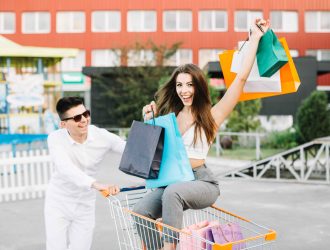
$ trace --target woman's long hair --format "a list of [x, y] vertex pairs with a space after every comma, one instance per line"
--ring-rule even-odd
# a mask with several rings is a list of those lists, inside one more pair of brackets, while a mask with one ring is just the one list
[[156, 101], [159, 115], [164, 115], [174, 111], [176, 117], [181, 110], [182, 110], [184, 106], [176, 91], [176, 82], [177, 76], [181, 73], [186, 73], [191, 75], [194, 88], [194, 94], [193, 101], [191, 109], [195, 120], [195, 124], [196, 128], [194, 134], [194, 138], [193, 143], [195, 146], [198, 136], [201, 138], [201, 129], [205, 130], [204, 131], [209, 145], [211, 144], [215, 137], [217, 126], [211, 114], [211, 103], [208, 85], [203, 72], [200, 68], [193, 64], [185, 64], [175, 69], [170, 78], [156, 93], [155, 96]]

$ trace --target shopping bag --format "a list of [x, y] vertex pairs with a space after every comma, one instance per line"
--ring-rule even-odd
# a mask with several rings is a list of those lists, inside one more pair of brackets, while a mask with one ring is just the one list
[[[157, 179], [146, 179], [146, 188], [154, 188], [166, 186], [177, 182], [194, 180], [194, 175], [186, 152], [177, 123], [176, 118], [174, 112], [166, 115], [155, 118], [156, 124], [165, 128], [164, 144], [163, 153], [159, 174]], [[150, 120], [146, 123], [153, 123]]]
[[[260, 77], [258, 67], [256, 60], [255, 59], [253, 66], [245, 84], [243, 90], [244, 93], [248, 93], [269, 92], [281, 92], [280, 72], [278, 71], [270, 77]], [[230, 71], [236, 73], [240, 70], [243, 64], [244, 59], [248, 50], [249, 42], [240, 42], [239, 45], [240, 50], [234, 52], [233, 58]]]
[[211, 221], [205, 220], [182, 229], [182, 233], [180, 233], [180, 250], [185, 250], [202, 249], [206, 249], [206, 247], [212, 249], [212, 247], [210, 244], [206, 244], [206, 234], [208, 230], [215, 226], [219, 226], [219, 222], [215, 220]]
[[[238, 101], [243, 101], [256, 99], [274, 96], [296, 92], [298, 89], [300, 84], [300, 80], [295, 66], [289, 51], [289, 49], [285, 38], [279, 38], [280, 41], [285, 51], [288, 58], [288, 63], [283, 66], [280, 70], [281, 88], [281, 92], [272, 93], [268, 92], [254, 93], [242, 93]], [[220, 64], [224, 77], [226, 88], [229, 88], [236, 76], [236, 73], [230, 71], [234, 52], [234, 50], [227, 50], [219, 54]]]
[[261, 37], [258, 47], [256, 57], [260, 76], [266, 77], [270, 77], [288, 62], [288, 58], [284, 49], [282, 45], [272, 30], [268, 29], [266, 33]]
[[128, 137], [126, 145], [120, 161], [119, 169], [127, 174], [135, 176], [146, 179], [154, 179], [158, 177], [158, 175], [162, 158], [164, 141], [164, 128], [160, 126], [152, 125], [137, 121], [133, 121]]
[[[243, 234], [240, 227], [238, 223], [229, 223], [227, 224], [223, 224], [216, 226], [211, 227], [211, 235], [213, 236], [210, 236], [210, 232], [207, 233], [207, 237], [212, 237], [214, 242], [215, 243], [222, 244], [226, 244], [226, 243], [238, 241], [244, 239]], [[235, 250], [243, 249], [247, 246], [246, 245], [243, 241], [242, 243], [234, 244], [233, 245], [232, 249]]]

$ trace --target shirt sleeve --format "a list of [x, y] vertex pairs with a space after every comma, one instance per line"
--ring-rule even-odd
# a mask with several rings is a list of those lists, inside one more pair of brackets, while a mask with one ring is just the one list
[[95, 179], [84, 172], [78, 167], [74, 164], [69, 156], [67, 151], [61, 142], [55, 137], [57, 136], [52, 134], [48, 136], [48, 146], [51, 158], [53, 160], [56, 169], [59, 174], [69, 182], [74, 184], [78, 187], [87, 188], [91, 188], [92, 183], [95, 182]]
[[102, 134], [106, 137], [108, 141], [110, 146], [110, 150], [111, 150], [118, 153], [123, 153], [124, 149], [126, 145], [126, 141], [122, 139], [122, 138], [117, 135], [110, 132], [105, 129], [102, 129]]

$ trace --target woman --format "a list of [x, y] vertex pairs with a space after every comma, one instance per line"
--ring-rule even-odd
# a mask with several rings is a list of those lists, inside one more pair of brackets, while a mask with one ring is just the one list
[[[269, 27], [269, 22], [261, 19], [256, 19], [250, 33], [249, 45], [249, 49], [240, 71], [222, 99], [212, 107], [210, 101], [210, 97], [206, 80], [202, 71], [196, 66], [192, 64], [188, 64], [178, 67], [173, 73], [169, 80], [156, 94], [157, 105], [153, 102], [143, 107], [143, 112], [145, 119], [151, 119], [151, 111], [157, 111], [158, 115], [163, 115], [173, 112], [176, 114], [177, 121], [187, 153], [189, 159], [195, 176], [195, 180], [188, 182], [181, 182], [157, 189], [147, 195], [135, 205], [134, 212], [153, 219], [162, 218], [163, 223], [167, 224], [173, 227], [181, 229], [182, 225], [183, 211], [187, 209], [203, 209], [213, 204], [216, 200], [220, 193], [218, 183], [210, 170], [206, 167], [205, 162], [206, 157], [211, 144], [215, 137], [217, 130], [233, 109], [237, 103], [254, 62], [259, 41], [263, 34]], [[149, 242], [141, 228], [137, 225], [139, 234], [146, 245], [148, 249], [158, 249], [163, 247], [163, 245], [156, 234], [149, 234], [153, 239], [154, 242]], [[164, 236], [164, 249], [175, 249], [176, 243], [172, 239]], [[172, 232], [171, 235], [177, 238], [177, 234]]]

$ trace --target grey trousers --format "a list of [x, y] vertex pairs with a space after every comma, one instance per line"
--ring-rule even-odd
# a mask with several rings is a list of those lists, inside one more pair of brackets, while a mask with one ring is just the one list
[[[187, 209], [203, 209], [213, 204], [220, 194], [219, 186], [212, 173], [205, 165], [203, 165], [193, 170], [195, 177], [194, 181], [176, 183], [162, 188], [158, 188], [141, 199], [134, 207], [133, 211], [141, 215], [154, 219], [162, 218], [162, 222], [178, 229], [182, 229], [183, 219], [183, 211]], [[159, 238], [159, 235], [152, 224], [146, 225], [141, 225], [138, 221], [136, 224], [138, 233], [146, 245], [147, 249], [158, 249], [162, 247], [162, 243]], [[168, 242], [173, 242], [173, 238], [179, 237], [174, 232], [163, 232], [164, 240]], [[173, 237], [169, 238], [165, 237], [168, 233]], [[151, 227], [151, 229], [146, 232], [146, 227]]]

